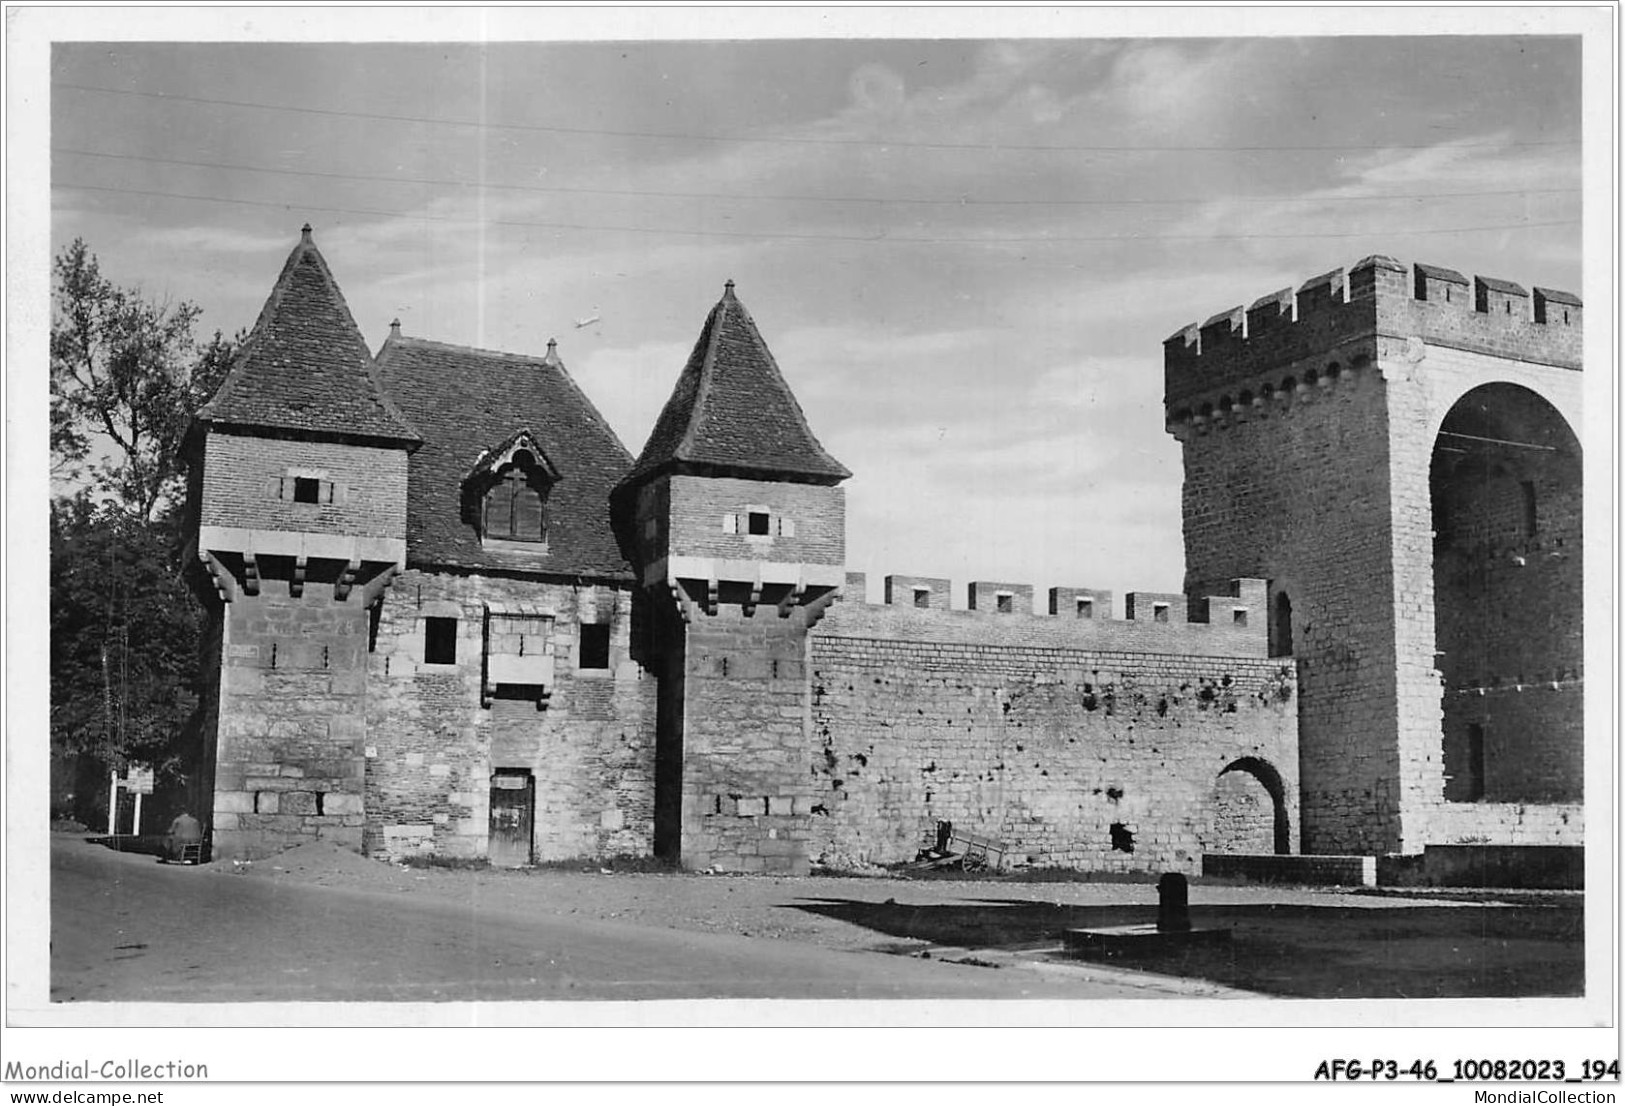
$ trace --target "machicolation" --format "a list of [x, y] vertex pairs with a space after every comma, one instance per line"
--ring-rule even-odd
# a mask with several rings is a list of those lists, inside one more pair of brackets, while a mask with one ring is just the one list
[[1575, 370], [1581, 367], [1583, 337], [1581, 300], [1573, 294], [1536, 287], [1532, 298], [1520, 285], [1494, 278], [1473, 277], [1471, 296], [1467, 278], [1452, 270], [1417, 262], [1412, 273], [1392, 258], [1378, 255], [1307, 280], [1295, 292], [1288, 287], [1178, 330], [1165, 341], [1166, 403], [1170, 424], [1203, 424], [1290, 401], [1317, 388], [1328, 388], [1370, 366], [1374, 339], [1409, 340]]

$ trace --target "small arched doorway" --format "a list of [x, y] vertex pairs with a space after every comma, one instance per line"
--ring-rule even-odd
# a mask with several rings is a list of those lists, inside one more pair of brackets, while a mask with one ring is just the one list
[[1543, 397], [1522, 386], [1499, 383], [1473, 388], [1452, 406], [1441, 425], [1430, 460], [1436, 666], [1443, 681], [1441, 749], [1447, 802], [1543, 802], [1579, 800], [1582, 791], [1583, 691], [1582, 455], [1579, 442], [1561, 413]]
[[1286, 803], [1285, 787], [1278, 771], [1268, 761], [1255, 757], [1243, 757], [1229, 763], [1216, 777], [1213, 795], [1213, 821], [1207, 847], [1209, 852], [1237, 854], [1288, 854], [1292, 853], [1290, 820]]

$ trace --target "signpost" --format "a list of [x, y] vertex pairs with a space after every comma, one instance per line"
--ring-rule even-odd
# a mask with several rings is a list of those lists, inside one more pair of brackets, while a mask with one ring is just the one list
[[143, 796], [154, 793], [154, 771], [152, 767], [132, 764], [127, 768], [125, 777], [121, 780], [116, 769], [111, 772], [108, 826], [108, 836], [116, 835], [118, 794], [121, 787], [135, 796], [135, 801], [132, 833], [139, 836]]
[[132, 834], [140, 835], [143, 796], [153, 793], [154, 771], [150, 766], [129, 765], [124, 783], [125, 788], [134, 794], [135, 800]]

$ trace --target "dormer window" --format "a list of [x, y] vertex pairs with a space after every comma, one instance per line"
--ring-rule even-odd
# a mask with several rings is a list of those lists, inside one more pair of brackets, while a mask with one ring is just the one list
[[544, 543], [547, 539], [547, 525], [545, 504], [548, 481], [530, 451], [520, 450], [515, 453], [512, 461], [498, 470], [495, 481], [485, 494], [482, 531], [485, 538]]
[[516, 553], [546, 553], [549, 534], [548, 497], [560, 475], [528, 430], [521, 430], [497, 447], [483, 452], [463, 482], [462, 507], [464, 521], [476, 528], [485, 548]]

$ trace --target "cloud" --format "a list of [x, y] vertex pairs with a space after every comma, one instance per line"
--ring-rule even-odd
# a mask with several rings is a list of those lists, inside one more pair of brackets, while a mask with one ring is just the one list
[[288, 253], [294, 243], [288, 236], [246, 231], [238, 227], [204, 224], [186, 226], [146, 227], [135, 232], [130, 238], [133, 245], [144, 248], [161, 245], [165, 249], [184, 252], [226, 253], [238, 256], [259, 254], [272, 255]]
[[566, 364], [573, 377], [597, 407], [631, 453], [637, 456], [645, 443], [692, 349], [687, 343], [649, 342], [630, 347], [609, 348], [593, 351], [578, 361], [566, 358]]

